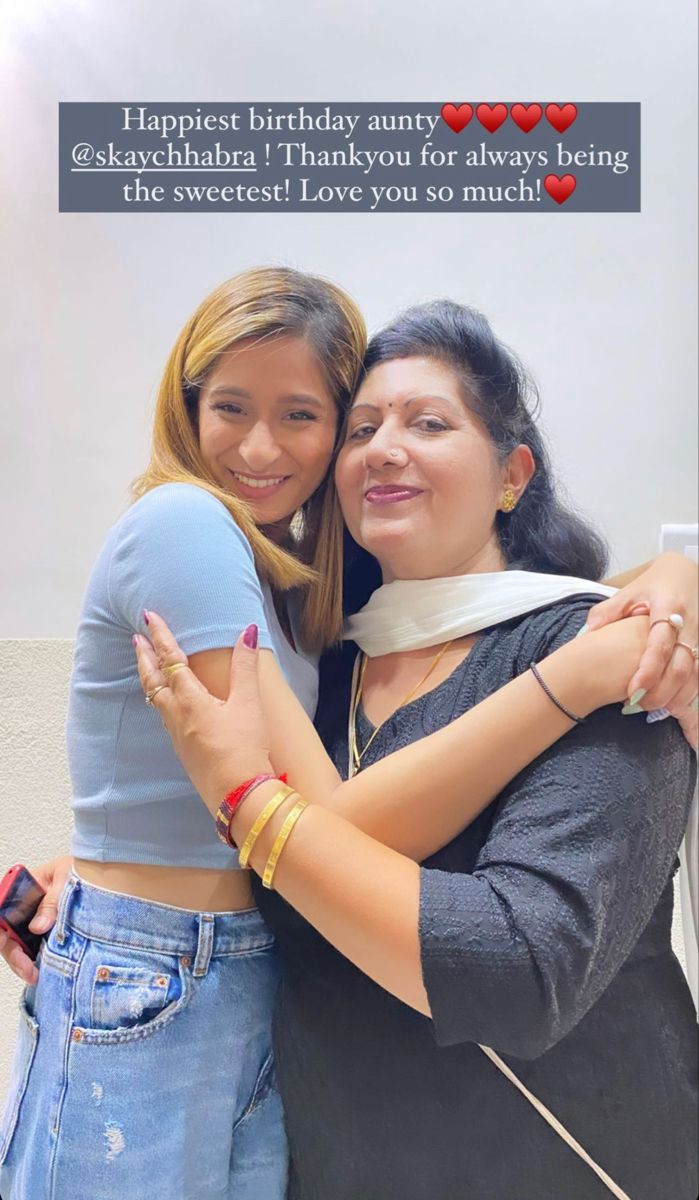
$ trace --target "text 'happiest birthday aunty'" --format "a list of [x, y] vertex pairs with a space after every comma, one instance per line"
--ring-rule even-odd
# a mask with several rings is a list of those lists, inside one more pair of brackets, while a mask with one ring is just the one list
[[640, 105], [634, 104], [531, 104], [356, 105], [167, 105], [60, 104], [59, 181], [60, 211], [285, 211], [289, 212], [484, 211], [640, 211]]

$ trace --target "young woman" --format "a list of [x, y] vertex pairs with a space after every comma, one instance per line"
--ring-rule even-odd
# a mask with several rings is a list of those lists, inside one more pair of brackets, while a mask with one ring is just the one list
[[[130, 642], [155, 591], [203, 680], [211, 684], [220, 648], [233, 646], [253, 609], [263, 645], [271, 649], [269, 687], [274, 692], [285, 678], [311, 717], [317, 704], [317, 653], [341, 628], [340, 560], [329, 468], [365, 346], [364, 322], [355, 304], [333, 284], [286, 269], [245, 271], [207, 297], [183, 330], [168, 360], [158, 396], [151, 462], [135, 489], [136, 501], [110, 532], [89, 582], [77, 637], [67, 726], [75, 824], [73, 854], [83, 887], [55, 929], [54, 950], [45, 952], [38, 990], [25, 998], [12, 1092], [0, 1135], [0, 1192], [5, 1200], [146, 1196], [218, 1196], [278, 1200], [286, 1190], [287, 1155], [279, 1100], [271, 1084], [270, 1015], [278, 973], [270, 934], [252, 905], [249, 881], [231, 850], [219, 842], [153, 711], [144, 709]], [[187, 1008], [185, 1027], [173, 1017]]]
[[[569, 543], [538, 437], [524, 406], [518, 372], [483, 320], [456, 305], [414, 310], [372, 342], [338, 462], [337, 483], [350, 533], [380, 562], [384, 585], [349, 627], [366, 653], [353, 666], [354, 650], [333, 663], [319, 711], [325, 742], [341, 773], [385, 767], [390, 753], [394, 788], [405, 763], [402, 784], [378, 812], [353, 807], [349, 790], [329, 795], [302, 788], [307, 807], [273, 780], [260, 783], [234, 811], [229, 832], [280, 896], [256, 889], [281, 951], [282, 979], [275, 1017], [275, 1053], [292, 1149], [292, 1200], [414, 1200], [493, 1195], [502, 1200], [593, 1200], [610, 1195], [638, 1200], [694, 1200], [697, 1191], [695, 1017], [685, 980], [670, 950], [671, 877], [696, 776], [689, 750], [672, 723], [647, 725], [637, 706], [608, 707], [624, 693], [623, 677], [612, 680], [610, 657], [639, 635], [636, 618], [575, 640], [591, 604], [583, 585], [571, 583], [568, 598], [540, 606], [549, 582], [529, 572], [564, 567], [566, 543], [594, 574], [596, 548], [579, 527]], [[192, 678], [167, 628], [154, 616], [150, 624], [158, 657], [138, 638], [142, 682], [165, 721], [182, 760], [210, 811], [241, 781], [287, 765], [294, 748], [275, 759], [256, 685], [256, 657], [242, 643], [235, 653], [230, 700], [217, 704]], [[520, 746], [568, 734], [512, 779]], [[499, 790], [498, 800], [463, 830], [479, 788]], [[692, 657], [694, 677], [682, 690], [697, 696], [694, 646], [674, 631], [674, 658]], [[427, 785], [429, 801], [410, 795], [416, 769]], [[452, 789], [461, 783], [460, 813]]]
[[[128, 644], [148, 604], [167, 614], [200, 680], [224, 696], [231, 647], [251, 614], [270, 653], [261, 670], [266, 705], [279, 735], [275, 758], [296, 742], [295, 781], [312, 791], [327, 792], [337, 779], [315, 747], [307, 754], [304, 711], [314, 711], [316, 679], [312, 650], [333, 642], [340, 624], [340, 528], [334, 519], [335, 497], [324, 481], [363, 349], [362, 320], [350, 301], [332, 286], [294, 272], [266, 270], [239, 275], [207, 299], [186, 327], [169, 360], [159, 397], [152, 462], [137, 489], [138, 501], [111, 533], [88, 589], [76, 650], [69, 729], [76, 812], [76, 881], [65, 891], [58, 924], [45, 951], [38, 994], [27, 998], [12, 1094], [4, 1122], [0, 1184], [5, 1200], [52, 1195], [136, 1195], [155, 1174], [163, 1195], [253, 1195], [259, 1200], [284, 1193], [285, 1155], [278, 1099], [271, 1083], [268, 1025], [276, 977], [270, 937], [251, 906], [248, 876], [237, 870], [237, 855], [217, 841], [203, 809], [174, 759], [154, 714], [142, 708]], [[380, 815], [393, 768], [386, 763], [345, 790], [354, 803]], [[561, 732], [542, 723], [534, 740], [522, 739], [508, 768], [511, 775]], [[606, 637], [625, 651], [613, 669], [627, 680], [639, 656], [620, 627]], [[473, 806], [485, 804], [509, 776], [486, 774], [472, 796]], [[414, 773], [412, 791], [396, 776], [402, 800], [423, 801], [429, 790]], [[461, 828], [471, 816], [452, 780], [452, 819]], [[285, 606], [283, 589], [311, 580], [305, 598]], [[290, 713], [278, 664], [302, 703]], [[300, 512], [303, 538], [295, 543], [290, 522]]]

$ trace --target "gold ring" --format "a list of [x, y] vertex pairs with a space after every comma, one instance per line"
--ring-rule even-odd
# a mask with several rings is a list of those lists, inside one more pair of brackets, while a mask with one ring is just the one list
[[165, 684], [157, 686], [145, 696], [145, 703], [150, 706], [153, 706], [153, 701], [155, 697], [160, 691], [164, 689], [169, 685]]
[[653, 621], [650, 627], [651, 629], [661, 623], [667, 623], [679, 635], [684, 625], [684, 621], [680, 614], [674, 613], [669, 616], [657, 619]]
[[687, 650], [692, 656], [695, 661], [699, 661], [699, 646], [692, 647], [689, 643], [679, 640], [678, 640], [675, 647], [681, 647]]
[[162, 668], [162, 674], [168, 678], [178, 671], [186, 668], [187, 664], [180, 662]]

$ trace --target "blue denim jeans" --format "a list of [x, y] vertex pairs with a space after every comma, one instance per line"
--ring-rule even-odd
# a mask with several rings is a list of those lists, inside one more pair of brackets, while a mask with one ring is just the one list
[[72, 875], [61, 898], [57, 922], [41, 951], [39, 983], [24, 993], [13, 1076], [0, 1137], [0, 1194], [4, 1200], [282, 1200], [286, 1193], [287, 1151], [280, 1098], [275, 1087], [270, 1041], [271, 1016], [278, 975], [272, 936], [256, 910], [222, 914], [198, 913], [136, 899], [94, 887]]

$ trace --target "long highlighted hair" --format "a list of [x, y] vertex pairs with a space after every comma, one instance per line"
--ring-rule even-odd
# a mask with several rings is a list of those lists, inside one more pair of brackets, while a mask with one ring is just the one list
[[[320, 650], [340, 639], [342, 623], [342, 519], [332, 476], [343, 420], [353, 393], [366, 347], [366, 327], [356, 303], [334, 283], [292, 269], [265, 267], [247, 270], [224, 282], [202, 302], [182, 331], [168, 359], [157, 396], [150, 463], [134, 484], [131, 492], [135, 500], [162, 483], [185, 482], [205, 488], [225, 506], [250, 543], [260, 575], [280, 592], [303, 587], [302, 628], [303, 643], [310, 649]], [[291, 549], [276, 545], [256, 524], [249, 505], [220, 486], [203, 460], [198, 439], [198, 408], [200, 389], [221, 354], [245, 338], [262, 339], [284, 334], [303, 338], [312, 347], [338, 409], [338, 431], [333, 459], [323, 483], [307, 501], [294, 524], [297, 540]]]

